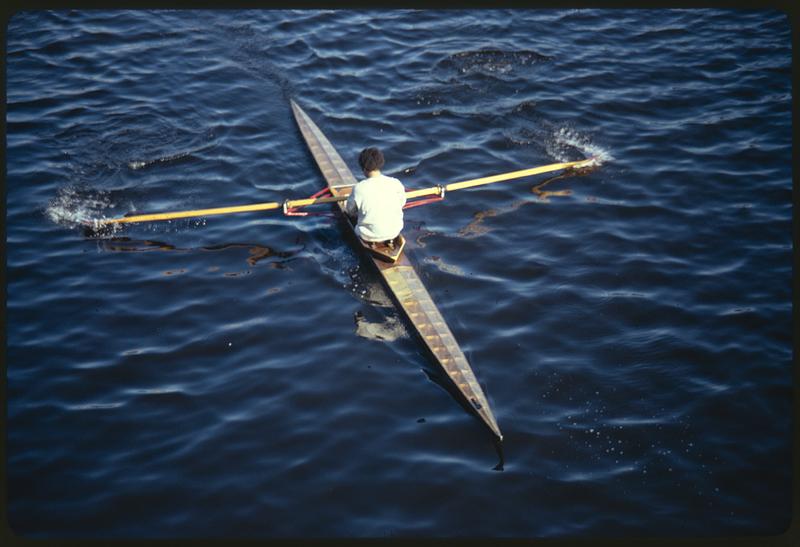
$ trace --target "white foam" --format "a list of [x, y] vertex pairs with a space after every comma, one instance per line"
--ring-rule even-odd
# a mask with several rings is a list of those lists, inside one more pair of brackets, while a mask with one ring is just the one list
[[54, 223], [71, 228], [84, 225], [88, 222], [99, 219], [104, 218], [103, 211], [114, 206], [109, 195], [95, 191], [83, 190], [73, 186], [59, 188], [56, 197], [51, 200], [45, 211], [46, 216]]
[[574, 151], [577, 150], [582, 153], [585, 157], [594, 159], [597, 166], [615, 159], [608, 150], [594, 143], [590, 137], [568, 126], [563, 126], [556, 129], [551, 136], [545, 139], [545, 146], [548, 153], [559, 161], [565, 162], [574, 160]]

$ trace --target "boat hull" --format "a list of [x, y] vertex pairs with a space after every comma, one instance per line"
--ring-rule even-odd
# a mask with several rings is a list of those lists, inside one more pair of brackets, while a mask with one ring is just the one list
[[[383, 260], [370, 253], [364, 252], [380, 274], [384, 284], [393, 300], [433, 357], [442, 367], [475, 413], [501, 441], [502, 435], [487, 399], [459, 345], [405, 253], [401, 253], [394, 262]], [[349, 194], [357, 181], [339, 154], [318, 127], [293, 100], [291, 105], [299, 128], [333, 195], [340, 196]], [[358, 241], [352, 221], [345, 215], [345, 224]], [[344, 214], [345, 202], [338, 202], [340, 209]]]

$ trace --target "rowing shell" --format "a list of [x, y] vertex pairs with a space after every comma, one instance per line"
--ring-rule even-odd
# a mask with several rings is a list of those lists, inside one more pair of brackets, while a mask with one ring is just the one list
[[[433, 356], [446, 372], [477, 414], [501, 441], [502, 436], [490, 406], [465, 356], [406, 255], [402, 253], [393, 262], [380, 259], [373, 253], [366, 253], [378, 270], [389, 293]], [[357, 181], [339, 154], [318, 127], [295, 102], [291, 101], [293, 113], [301, 132], [333, 195], [338, 196], [349, 194]], [[355, 237], [355, 226], [345, 214], [347, 224]], [[338, 202], [338, 206], [344, 212], [345, 202]]]

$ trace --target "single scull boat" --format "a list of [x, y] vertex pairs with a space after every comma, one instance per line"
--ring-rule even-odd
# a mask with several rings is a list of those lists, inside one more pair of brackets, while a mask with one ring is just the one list
[[[502, 435], [490, 406], [483, 391], [478, 383], [471, 367], [450, 330], [408, 258], [402, 251], [402, 239], [388, 260], [373, 250], [365, 253], [376, 267], [390, 295], [434, 358], [443, 368], [474, 411], [501, 441]], [[339, 154], [318, 127], [296, 103], [291, 101], [293, 113], [302, 134], [334, 197], [348, 195], [357, 181]], [[360, 241], [355, 234], [355, 227], [344, 212], [344, 202], [339, 200], [338, 204], [354, 237]]]

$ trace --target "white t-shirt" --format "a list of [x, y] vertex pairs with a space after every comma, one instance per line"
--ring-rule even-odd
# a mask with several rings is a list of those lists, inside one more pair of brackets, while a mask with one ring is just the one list
[[403, 207], [406, 202], [405, 189], [403, 185], [398, 179], [379, 174], [356, 183], [346, 203], [346, 209], [349, 214], [358, 214], [358, 221], [356, 227], [356, 234], [365, 241], [383, 241], [395, 238], [403, 230]]

